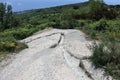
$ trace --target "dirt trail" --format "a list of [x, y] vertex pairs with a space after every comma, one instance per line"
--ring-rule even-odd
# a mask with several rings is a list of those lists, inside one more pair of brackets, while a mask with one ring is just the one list
[[[23, 40], [20, 42], [24, 42], [30, 47], [22, 51], [18, 54], [14, 56], [14, 57], [10, 62], [9, 60], [9, 64], [5, 66], [4, 67], [0, 66], [0, 80], [112, 80], [112, 78], [110, 76], [104, 75], [104, 71], [101, 69], [94, 69], [94, 67], [91, 63], [87, 57], [91, 56], [92, 54], [88, 47], [91, 43], [91, 41], [87, 41], [85, 38], [85, 34], [81, 32], [78, 30], [67, 30], [53, 29], [49, 29], [51, 30], [47, 30], [40, 32]], [[3, 61], [2, 65], [3, 65], [5, 61]]]

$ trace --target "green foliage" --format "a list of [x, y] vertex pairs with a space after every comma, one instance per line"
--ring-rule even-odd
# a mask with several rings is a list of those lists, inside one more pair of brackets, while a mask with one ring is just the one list
[[100, 21], [96, 22], [95, 26], [94, 24], [94, 29], [97, 31], [103, 31], [107, 30], [109, 26], [106, 21], [107, 20], [101, 19]]
[[92, 22], [92, 20], [78, 20], [77, 22], [78, 24], [76, 25], [82, 28], [80, 29], [85, 29], [87, 27], [88, 30], [89, 26], [88, 28], [89, 24], [93, 23]]
[[[100, 44], [95, 44], [93, 47], [93, 55], [92, 59], [91, 59], [96, 66], [97, 67], [103, 67], [104, 65], [105, 70], [111, 75], [116, 78], [116, 77], [119, 78], [120, 77], [119, 72], [120, 74], [120, 64], [119, 66], [120, 61], [119, 56], [120, 58], [120, 48], [119, 44], [120, 36], [120, 7], [118, 6], [109, 6], [104, 3], [103, 0], [91, 0], [88, 2], [82, 3], [62, 6], [50, 8], [42, 9], [31, 10], [13, 13], [12, 11], [12, 7], [9, 5], [5, 5], [7, 4], [0, 3], [0, 50], [1, 51], [6, 52], [4, 51], [10, 52], [14, 51], [18, 51], [27, 47], [25, 44], [19, 43], [15, 40], [23, 39], [31, 35], [37, 31], [40, 30], [44, 29], [48, 27], [58, 28], [63, 29], [71, 29], [75, 28], [83, 30], [86, 33], [93, 39], [97, 39], [105, 42]], [[104, 38], [105, 38], [105, 40], [101, 40]], [[105, 37], [108, 36], [110, 37]]]
[[30, 24], [35, 25], [39, 25], [40, 23], [40, 21], [39, 16], [34, 16], [36, 17], [31, 17], [29, 21]]
[[76, 25], [77, 22], [74, 20], [65, 20], [61, 21], [60, 25], [62, 26], [60, 27], [58, 28], [65, 29], [73, 29]]
[[93, 47], [93, 57], [92, 55], [91, 59], [93, 63], [96, 67], [104, 67], [104, 68], [108, 74], [109, 74], [115, 78], [119, 80], [120, 78], [120, 73], [119, 75], [120, 71], [120, 63], [119, 65], [120, 61], [120, 45], [119, 41], [118, 41], [113, 38], [104, 38], [103, 42], [104, 40], [104, 42], [100, 44], [95, 44]]
[[0, 3], [0, 30], [3, 30], [11, 28], [16, 27], [19, 25], [19, 21], [17, 19], [13, 14], [12, 10], [12, 6], [11, 5], [7, 5], [3, 3]]
[[110, 20], [106, 22], [108, 23], [110, 27], [109, 26], [109, 30], [113, 32], [120, 33], [120, 20]]
[[80, 27], [84, 27], [86, 23], [84, 22], [86, 21], [79, 21], [79, 25]]
[[92, 30], [94, 31], [90, 32], [90, 36], [92, 39], [99, 40], [99, 38], [96, 32], [97, 31]]
[[[8, 52], [6, 53], [11, 52], [17, 52], [23, 49], [27, 48], [28, 47], [24, 44], [16, 41], [16, 40], [13, 36], [9, 35], [4, 37], [2, 35], [0, 38], [0, 53]], [[0, 57], [1, 59], [1, 55]]]
[[15, 31], [14, 33], [13, 31], [13, 36], [17, 39], [23, 39], [31, 35], [31, 33], [32, 35], [31, 30], [24, 28], [20, 28], [20, 29]]
[[0, 37], [0, 51], [11, 51], [9, 52], [14, 51], [15, 47], [17, 43], [15, 39], [13, 37], [9, 36], [5, 37]]
[[120, 80], [120, 64], [116, 65], [112, 64], [114, 65], [108, 66], [110, 67], [105, 68], [105, 71], [112, 76], [113, 76], [113, 78], [117, 79], [115, 80]]
[[112, 36], [112, 37], [120, 39], [120, 21], [119, 23], [120, 20], [109, 20], [108, 22], [107, 20], [107, 25], [108, 23], [109, 27], [106, 33], [108, 34], [106, 35]]
[[99, 20], [103, 18], [110, 19], [114, 19], [118, 16], [119, 12], [116, 10], [115, 10], [112, 8], [106, 5], [103, 0], [90, 0], [88, 4], [89, 5], [87, 5], [84, 7], [78, 9], [73, 12], [77, 12], [74, 14], [74, 18], [77, 19], [89, 19], [92, 20], [90, 19], [95, 20]]
[[70, 26], [68, 21], [66, 20], [62, 21], [61, 21], [60, 25], [61, 23], [61, 28], [64, 29], [69, 29], [69, 25]]
[[97, 67], [105, 66], [109, 61], [109, 55], [108, 51], [106, 51], [104, 50], [105, 46], [104, 44], [98, 44], [100, 45], [95, 44], [93, 47], [93, 57], [91, 59], [92, 61], [96, 66]]
[[78, 20], [79, 19], [87, 19], [85, 20], [90, 19], [95, 20], [99, 20], [103, 18], [108, 19], [115, 19], [118, 15], [118, 13], [114, 10], [108, 7], [104, 7], [99, 9], [98, 9], [94, 11], [90, 11], [86, 13], [87, 12], [77, 15]]
[[74, 18], [74, 16], [76, 13], [74, 9], [67, 9], [69, 10], [65, 10], [62, 15], [61, 17], [60, 28], [65, 29], [72, 29], [76, 26], [77, 22]]
[[[97, 67], [103, 67], [104, 65], [105, 70], [111, 75], [118, 78], [119, 77], [120, 65], [118, 64], [120, 55], [119, 52], [120, 45], [116, 40], [119, 40], [120, 38], [120, 18], [119, 12], [120, 14], [120, 9], [118, 6], [116, 9], [116, 6], [114, 7], [109, 6], [104, 3], [103, 0], [90, 0], [90, 4], [89, 2], [79, 4], [64, 6], [57, 7], [51, 8], [41, 9], [31, 10], [15, 13], [17, 17], [21, 18], [22, 27], [14, 29], [9, 30], [1, 34], [5, 35], [10, 34], [14, 36], [14, 37], [18, 39], [22, 39], [31, 35], [35, 32], [39, 30], [46, 29], [44, 28], [51, 27], [65, 29], [75, 28], [80, 29], [87, 33], [93, 39], [97, 39], [103, 41], [102, 38], [108, 39], [110, 40], [105, 40], [105, 43], [97, 44], [94, 45], [93, 50], [93, 55], [92, 59], [91, 59], [96, 66]], [[113, 41], [107, 37], [104, 36], [114, 37], [113, 38], [113, 39], [117, 39], [114, 41]]]
[[41, 30], [42, 30], [48, 27], [48, 23], [44, 23], [40, 25], [39, 26]]
[[52, 23], [47, 24], [49, 23], [45, 24], [43, 24], [36, 26], [36, 27], [30, 24], [26, 24], [26, 26], [17, 28], [10, 29], [4, 30], [4, 31], [0, 33], [0, 36], [4, 37], [8, 35], [12, 35], [14, 38], [18, 40], [23, 39], [31, 35], [37, 31], [40, 30], [47, 28], [48, 26], [52, 24]]
[[0, 21], [3, 26], [4, 17], [5, 11], [5, 4], [1, 3], [0, 4]]
[[89, 15], [92, 17], [88, 17], [91, 19], [98, 20], [102, 18], [111, 19], [115, 19], [118, 15], [116, 11], [108, 7], [104, 7], [104, 8], [99, 9], [95, 11], [90, 12]]
[[104, 5], [104, 1], [102, 0], [90, 0], [89, 5], [91, 11], [94, 11], [102, 8], [106, 5]]

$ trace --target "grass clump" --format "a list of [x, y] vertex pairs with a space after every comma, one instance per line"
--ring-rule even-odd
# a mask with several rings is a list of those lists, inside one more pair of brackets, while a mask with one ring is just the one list
[[96, 67], [97, 68], [101, 67], [99, 68], [104, 68], [107, 74], [109, 74], [115, 78], [115, 79], [120, 80], [120, 45], [119, 41], [114, 40], [116, 39], [110, 38], [112, 39], [108, 39], [110, 40], [103, 43], [97, 44], [96, 43], [93, 47], [93, 57], [92, 55], [91, 59], [93, 63]]
[[97, 67], [105, 66], [107, 63], [109, 59], [107, 58], [109, 58], [108, 55], [107, 51], [104, 50], [104, 45], [102, 44], [98, 44], [100, 45], [95, 44], [93, 48], [93, 55], [91, 59], [96, 66]]

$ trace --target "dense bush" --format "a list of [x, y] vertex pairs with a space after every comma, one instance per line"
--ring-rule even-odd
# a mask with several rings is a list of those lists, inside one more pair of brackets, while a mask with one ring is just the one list
[[111, 19], [115, 19], [118, 15], [116, 11], [108, 7], [109, 8], [104, 7], [106, 8], [103, 8], [93, 11], [90, 12], [77, 15], [75, 17], [79, 19], [86, 19], [99, 20], [102, 18]]
[[30, 30], [25, 28], [22, 28], [18, 30], [13, 33], [13, 36], [17, 39], [22, 39], [26, 38], [26, 37], [31, 35], [31, 31]]
[[89, 18], [92, 19], [98, 20], [102, 18], [111, 19], [115, 19], [117, 16], [117, 12], [114, 10], [110, 8], [104, 7], [106, 8], [103, 8], [93, 11], [90, 13], [88, 14], [90, 15]]
[[74, 20], [64, 20], [60, 22], [60, 27], [58, 28], [65, 29], [72, 29], [76, 27], [78, 23], [77, 22], [77, 21], [73, 19]]
[[31, 35], [39, 29], [35, 28], [29, 28], [31, 29], [27, 28], [19, 28], [15, 29], [10, 29], [3, 31], [5, 32], [0, 33], [0, 36], [3, 36], [12, 35], [14, 38], [20, 40], [18, 39], [23, 39]]

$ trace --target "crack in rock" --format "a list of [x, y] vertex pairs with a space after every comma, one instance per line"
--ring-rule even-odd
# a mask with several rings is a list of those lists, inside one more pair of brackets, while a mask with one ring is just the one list
[[85, 68], [83, 64], [82, 60], [87, 59], [89, 58], [87, 57], [80, 58], [74, 55], [69, 51], [65, 49], [66, 52], [71, 56], [79, 60], [80, 60], [79, 67], [83, 69], [81, 70], [84, 70], [85, 74], [92, 80], [94, 80], [92, 76]]
[[[65, 49], [66, 52], [71, 56], [78, 60], [79, 60], [79, 69], [80, 67], [91, 80], [98, 80], [96, 78], [98, 77], [94, 77], [97, 75], [95, 75], [92, 73], [90, 73], [92, 72], [88, 70], [86, 66], [88, 65], [84, 65], [86, 64], [82, 61], [85, 60], [89, 60], [90, 58], [91, 57], [86, 57], [80, 58], [76, 56], [72, 53], [69, 51]], [[111, 76], [106, 75], [106, 76], [100, 77], [101, 76], [100, 75], [105, 75], [105, 74], [103, 74], [100, 72], [99, 74], [101, 74], [99, 75], [98, 74], [99, 79], [101, 78], [105, 78], [100, 80], [113, 80]], [[92, 69], [92, 68], [91, 67], [91, 69]]]
[[65, 49], [68, 54], [69, 52], [70, 56], [72, 56], [77, 59], [81, 59], [80, 58], [74, 55], [69, 51], [66, 49]]
[[29, 41], [25, 41], [25, 43], [29, 43], [33, 41], [44, 37], [48, 37], [56, 34], [60, 34], [63, 35], [63, 33], [57, 32], [58, 33], [54, 33], [47, 35], [38, 37]]
[[63, 37], [64, 37], [64, 34], [63, 33], [59, 33], [61, 34], [59, 39], [57, 43], [56, 43], [51, 46], [50, 47], [50, 48], [54, 48], [58, 46], [61, 42]]
[[83, 60], [80, 60], [79, 67], [83, 69], [86, 74], [90, 79], [94, 80], [92, 76], [86, 69], [84, 66], [83, 62], [81, 61]]

